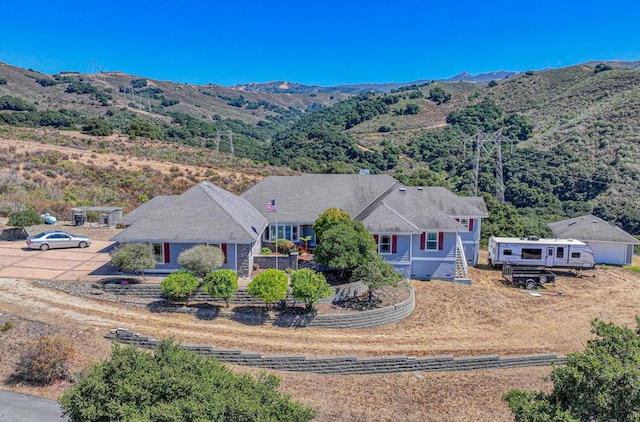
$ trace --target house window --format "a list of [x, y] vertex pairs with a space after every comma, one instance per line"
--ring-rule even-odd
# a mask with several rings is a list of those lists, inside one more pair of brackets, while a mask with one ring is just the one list
[[164, 248], [162, 243], [153, 243], [151, 244], [154, 257], [156, 263], [164, 263]]
[[391, 252], [391, 244], [392, 240], [390, 235], [381, 235], [379, 236], [378, 249], [379, 253], [384, 254], [390, 254]]
[[426, 238], [425, 250], [437, 250], [438, 248], [438, 233], [427, 233]]
[[556, 258], [563, 258], [564, 256], [564, 247], [558, 247], [556, 251]]
[[522, 251], [522, 259], [529, 260], [537, 260], [541, 259], [542, 255], [542, 250], [540, 249], [535, 249], [523, 248]]
[[580, 253], [578, 252], [572, 252], [571, 254], [571, 258], [580, 258]]
[[[297, 225], [277, 224], [277, 239], [286, 239], [295, 242], [299, 241], [299, 226]], [[271, 223], [265, 230], [263, 236], [263, 241], [276, 241], [276, 225]]]
[[503, 251], [503, 255], [507, 256], [511, 256], [512, 254], [512, 250], [510, 249], [506, 249]]
[[459, 218], [459, 223], [468, 230], [469, 228], [469, 219], [465, 218], [461, 218], [460, 220]]

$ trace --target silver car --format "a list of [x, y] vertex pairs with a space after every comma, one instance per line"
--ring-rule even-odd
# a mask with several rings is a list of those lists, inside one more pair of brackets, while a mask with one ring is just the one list
[[63, 231], [56, 230], [54, 231], [48, 231], [32, 236], [28, 237], [26, 241], [27, 247], [44, 251], [55, 248], [63, 248], [74, 247], [83, 248], [88, 247], [91, 243], [90, 237], [73, 235]]

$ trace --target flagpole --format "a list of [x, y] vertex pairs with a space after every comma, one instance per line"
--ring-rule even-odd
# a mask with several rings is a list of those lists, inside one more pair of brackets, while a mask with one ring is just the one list
[[276, 269], [280, 269], [278, 267], [278, 257], [279, 253], [278, 248], [278, 242], [277, 244], [278, 238], [278, 226], [277, 207], [274, 212], [275, 214], [275, 218], [276, 238], [276, 243], [275, 241], [276, 249], [276, 258], [275, 263]]

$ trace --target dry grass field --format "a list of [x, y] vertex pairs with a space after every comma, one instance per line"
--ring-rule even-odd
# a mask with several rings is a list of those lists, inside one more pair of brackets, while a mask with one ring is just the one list
[[[144, 308], [70, 295], [59, 290], [37, 287], [33, 282], [0, 278], [0, 325], [10, 320], [16, 323], [13, 328], [0, 334], [0, 375], [4, 380], [10, 374], [24, 345], [42, 334], [56, 334], [67, 338], [77, 350], [72, 369], [80, 370], [91, 362], [108, 357], [110, 345], [103, 337], [111, 328], [123, 327], [158, 338], [175, 337], [178, 341], [278, 354], [334, 355], [353, 354], [360, 356], [406, 355], [421, 356], [449, 354], [459, 356], [490, 354], [511, 355], [546, 352], [567, 353], [582, 350], [590, 335], [590, 320], [595, 317], [626, 325], [633, 325], [640, 297], [640, 275], [627, 269], [610, 267], [599, 269], [596, 277], [560, 276], [557, 284], [541, 290], [542, 296], [536, 297], [501, 283], [499, 272], [482, 267], [472, 270], [473, 284], [469, 286], [440, 282], [414, 282], [417, 306], [412, 315], [400, 323], [367, 330], [290, 329], [268, 326], [250, 326], [223, 319], [208, 321], [185, 315], [151, 313]], [[318, 411], [320, 421], [346, 420], [351, 421], [403, 420], [411, 421], [512, 420], [509, 410], [501, 400], [501, 395], [512, 388], [549, 388], [543, 380], [551, 368], [532, 368], [451, 373], [414, 373], [368, 376], [332, 376], [308, 374], [278, 373], [282, 380], [282, 390]], [[66, 384], [43, 388], [4, 384], [5, 388], [56, 398], [66, 388]], [[239, 371], [255, 371], [244, 368], [233, 368]]]

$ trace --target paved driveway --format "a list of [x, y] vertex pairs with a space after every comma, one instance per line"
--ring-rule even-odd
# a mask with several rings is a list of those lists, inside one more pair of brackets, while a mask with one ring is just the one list
[[114, 273], [109, 264], [110, 258], [109, 252], [113, 246], [113, 242], [107, 241], [94, 241], [90, 246], [84, 249], [74, 248], [43, 251], [27, 248], [24, 241], [0, 241], [0, 277], [32, 279], [68, 280], [89, 279], [93, 276], [97, 276]]
[[68, 420], [67, 418], [62, 419], [62, 413], [59, 405], [57, 401], [13, 392], [0, 391], [0, 421], [15, 422], [48, 422]]

